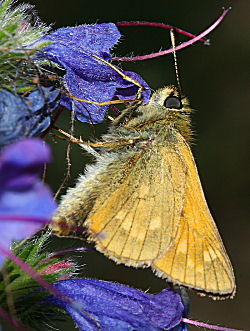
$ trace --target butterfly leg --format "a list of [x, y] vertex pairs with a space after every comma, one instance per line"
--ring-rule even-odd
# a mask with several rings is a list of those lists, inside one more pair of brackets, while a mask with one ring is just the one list
[[144, 140], [144, 139], [145, 138], [141, 137], [126, 139], [125, 138], [118, 141], [111, 141], [97, 142], [83, 141], [80, 136], [80, 138], [76, 138], [70, 134], [60, 128], [56, 127], [53, 127], [58, 131], [68, 138], [66, 138], [59, 135], [53, 134], [60, 139], [65, 140], [69, 142], [76, 143], [82, 147], [85, 148], [85, 147], [98, 148], [106, 147], [109, 148], [123, 146], [132, 145], [139, 141]]

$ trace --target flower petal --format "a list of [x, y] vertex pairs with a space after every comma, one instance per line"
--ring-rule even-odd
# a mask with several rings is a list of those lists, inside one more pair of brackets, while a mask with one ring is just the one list
[[56, 207], [53, 197], [49, 188], [41, 181], [40, 177], [42, 169], [45, 163], [49, 162], [51, 158], [50, 151], [48, 147], [42, 140], [33, 138], [23, 140], [4, 148], [0, 160], [0, 223], [1, 239], [0, 243], [1, 247], [8, 249], [13, 240], [19, 240], [32, 234], [40, 229], [42, 225], [49, 221]]
[[29, 94], [28, 98], [13, 94], [7, 90], [0, 90], [0, 148], [11, 143], [28, 136], [33, 136], [38, 134], [45, 130], [50, 125], [50, 114], [58, 105], [58, 101], [55, 101], [60, 91], [55, 90], [51, 87], [48, 88], [40, 87]]
[[[78, 66], [79, 68], [83, 67], [87, 60], [88, 61], [86, 57], [82, 57], [83, 54], [88, 55], [96, 55], [106, 60], [111, 58], [110, 50], [118, 41], [121, 35], [114, 23], [104, 23], [103, 24], [81, 25], [74, 27], [61, 28], [50, 34], [43, 37], [44, 40], [52, 41], [54, 42], [43, 49], [43, 53], [47, 55], [49, 59], [67, 68]], [[71, 66], [72, 61], [73, 61], [73, 65]]]
[[[101, 63], [95, 70], [96, 70], [97, 77], [86, 77], [75, 74], [75, 71], [68, 69], [67, 73], [64, 78], [64, 79], [71, 94], [76, 97], [82, 99], [95, 101], [99, 103], [112, 100], [115, 96], [121, 99], [130, 99], [135, 98], [138, 90], [138, 86], [122, 78], [122, 76], [106, 64]], [[63, 93], [61, 101], [61, 104], [70, 110], [74, 110], [78, 119], [83, 122], [94, 123], [92, 124], [100, 123], [104, 118], [105, 112], [109, 105], [102, 106], [96, 105], [82, 101], [74, 100]], [[143, 98], [143, 103], [147, 103], [149, 101], [151, 90], [147, 83], [136, 73], [123, 71], [125, 74], [132, 78], [136, 79], [144, 88], [142, 96]], [[89, 75], [92, 69], [90, 68], [87, 75]]]
[[55, 305], [64, 309], [71, 315], [81, 330], [98, 330], [98, 323], [102, 330], [140, 330], [144, 331], [170, 329], [181, 323], [183, 308], [180, 296], [170, 289], [166, 289], [155, 295], [148, 294], [143, 292], [120, 284], [96, 280], [84, 279], [69, 279], [54, 283], [55, 288], [65, 295], [74, 300], [74, 304], [70, 304], [53, 295], [48, 296], [45, 300], [46, 304], [50, 304]]
[[[117, 88], [116, 94], [114, 95], [120, 99], [131, 98], [135, 97], [138, 90], [138, 86], [125, 80], [123, 80], [123, 86]], [[142, 94], [143, 104], [147, 104], [149, 101], [151, 93], [151, 90], [148, 84], [143, 80], [141, 76], [134, 72], [128, 71], [123, 71], [124, 74], [134, 79], [143, 86], [143, 92]]]

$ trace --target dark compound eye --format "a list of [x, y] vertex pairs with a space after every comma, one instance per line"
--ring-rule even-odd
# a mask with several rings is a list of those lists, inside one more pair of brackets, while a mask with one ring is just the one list
[[181, 109], [183, 107], [182, 104], [181, 100], [177, 97], [173, 96], [171, 96], [167, 98], [164, 103], [164, 106], [167, 108]]

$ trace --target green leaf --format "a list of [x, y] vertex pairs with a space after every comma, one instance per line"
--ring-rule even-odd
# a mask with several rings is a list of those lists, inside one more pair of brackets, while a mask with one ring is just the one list
[[2, 20], [5, 15], [6, 15], [7, 11], [10, 6], [10, 5], [12, 2], [12, 0], [5, 0], [1, 2], [0, 13], [0, 20]]

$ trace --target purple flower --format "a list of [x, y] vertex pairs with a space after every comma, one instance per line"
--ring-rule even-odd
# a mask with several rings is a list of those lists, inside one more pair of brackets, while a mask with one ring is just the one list
[[[20, 240], [32, 234], [40, 229], [42, 225], [49, 221], [56, 207], [53, 197], [49, 188], [41, 181], [40, 177], [44, 164], [51, 160], [50, 151], [48, 147], [42, 140], [35, 138], [31, 138], [22, 140], [3, 149], [0, 159], [0, 229], [1, 233], [0, 242], [0, 248], [9, 249], [10, 245], [13, 240]], [[0, 266], [4, 258], [0, 256]]]
[[50, 295], [43, 300], [43, 303], [55, 306], [62, 308], [68, 312], [81, 330], [96, 331], [101, 330], [105, 331], [118, 330], [124, 330], [153, 331], [165, 329], [169, 330], [174, 327], [180, 325], [184, 308], [180, 296], [172, 290], [166, 289], [159, 293], [154, 295], [150, 294], [116, 283], [87, 279], [69, 279], [60, 281], [54, 283], [53, 286], [64, 295], [72, 299], [73, 303], [66, 302], [54, 295]]
[[58, 105], [58, 101], [56, 101], [59, 91], [51, 87], [46, 88], [44, 87], [40, 87], [30, 93], [28, 97], [23, 97], [13, 94], [7, 90], [0, 90], [0, 148], [25, 137], [35, 136], [45, 130], [50, 124], [50, 117], [51, 113]]
[[[75, 27], [62, 28], [42, 38], [54, 42], [43, 49], [43, 55], [45, 55], [52, 61], [64, 67], [67, 71], [64, 80], [70, 93], [74, 96], [79, 98], [98, 102], [109, 101], [116, 97], [123, 99], [135, 98], [138, 88], [134, 84], [123, 79], [119, 73], [103, 62], [90, 55], [95, 55], [109, 62], [112, 57], [110, 50], [117, 42], [121, 35], [114, 23], [103, 23], [105, 24], [83, 25]], [[104, 106], [100, 109], [98, 105], [77, 101], [63, 94], [61, 104], [71, 110], [74, 109], [79, 120], [83, 122], [98, 123], [102, 121], [106, 110], [108, 106]], [[122, 72], [135, 79], [144, 86], [143, 97], [143, 103], [147, 103], [149, 99], [151, 91], [148, 85], [138, 74], [124, 71]]]

